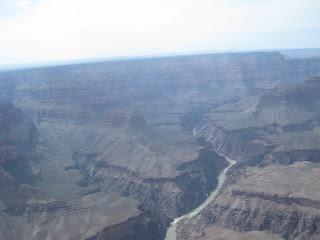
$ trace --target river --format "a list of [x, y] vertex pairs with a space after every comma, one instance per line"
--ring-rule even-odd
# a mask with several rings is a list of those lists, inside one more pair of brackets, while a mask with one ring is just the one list
[[225, 177], [227, 172], [236, 162], [233, 160], [226, 158], [229, 163], [229, 166], [223, 170], [220, 174], [218, 178], [218, 183], [214, 191], [210, 193], [209, 197], [199, 206], [197, 208], [186, 214], [174, 219], [167, 231], [166, 235], [165, 240], [176, 240], [176, 228], [178, 223], [186, 219], [191, 219], [207, 206], [211, 202], [215, 199], [224, 182], [225, 182]]

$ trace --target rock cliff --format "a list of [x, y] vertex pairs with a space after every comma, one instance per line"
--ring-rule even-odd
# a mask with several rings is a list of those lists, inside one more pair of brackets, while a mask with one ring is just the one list
[[[4, 218], [0, 230], [13, 226], [20, 230], [15, 233], [16, 239], [58, 238], [65, 239], [162, 239], [169, 224], [172, 219], [197, 207], [216, 186], [218, 173], [228, 164], [217, 152], [237, 160], [238, 164], [231, 171], [219, 197], [193, 221], [178, 228], [179, 236], [185, 237], [192, 231], [199, 237], [207, 238], [216, 233], [232, 237], [238, 234], [243, 238], [252, 237], [270, 239], [291, 239], [317, 236], [317, 210], [311, 211], [318, 199], [307, 196], [291, 197], [282, 192], [257, 193], [256, 189], [244, 188], [243, 174], [253, 168], [262, 171], [275, 164], [290, 165], [303, 161], [318, 162], [319, 90], [318, 78], [309, 78], [320, 74], [320, 58], [289, 59], [276, 52], [253, 52], [249, 53], [219, 54], [117, 61], [51, 67], [5, 72], [0, 73], [0, 89], [1, 99], [10, 100], [23, 111], [13, 110], [16, 119], [22, 118], [8, 134], [8, 127], [3, 127], [3, 133], [10, 141], [0, 145], [1, 151], [0, 162], [6, 184], [13, 187], [16, 195], [27, 184], [31, 194], [37, 196], [31, 207], [25, 207], [30, 198], [24, 198], [16, 204], [23, 206], [18, 212], [2, 211]], [[23, 179], [18, 179], [22, 169], [30, 169]], [[5, 107], [0, 107], [3, 116], [9, 116]], [[35, 123], [24, 120], [23, 113]], [[7, 209], [6, 204], [0, 202], [1, 209]], [[288, 227], [293, 220], [295, 226], [293, 230]], [[253, 182], [261, 180], [257, 174]], [[243, 221], [238, 229], [234, 226]]]
[[[319, 77], [314, 77], [294, 86], [269, 90], [255, 97], [250, 106], [242, 102], [238, 105], [247, 106], [237, 112], [231, 112], [229, 106], [227, 113], [222, 111], [209, 113], [203, 121], [196, 127], [196, 133], [210, 141], [216, 150], [222, 152], [228, 156], [237, 159], [238, 163], [230, 173], [224, 186], [218, 197], [194, 219], [187, 220], [178, 227], [178, 239], [206, 239], [215, 233], [214, 239], [232, 239], [233, 235], [239, 232], [239, 237], [247, 238], [246, 236], [254, 233], [260, 235], [258, 239], [270, 239], [276, 237], [283, 239], [318, 239], [320, 235], [319, 228], [319, 199], [317, 187], [319, 179], [318, 171], [320, 158], [318, 154], [319, 144], [319, 133], [318, 129], [320, 81]], [[223, 113], [228, 119], [223, 122]], [[293, 117], [295, 113], [298, 117]]]

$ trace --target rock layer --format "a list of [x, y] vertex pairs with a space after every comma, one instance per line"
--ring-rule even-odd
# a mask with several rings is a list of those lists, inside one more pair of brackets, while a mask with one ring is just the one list
[[[218, 197], [196, 217], [188, 221], [183, 222], [178, 228], [178, 239], [205, 239], [209, 237], [215, 239], [232, 238], [235, 232], [239, 232], [239, 237], [245, 237], [250, 233], [254, 232], [261, 236], [261, 240], [276, 237], [283, 239], [318, 239], [320, 235], [319, 229], [320, 219], [319, 215], [320, 199], [317, 188], [319, 180], [318, 152], [320, 135], [318, 134], [319, 102], [319, 77], [314, 77], [296, 86], [285, 88], [280, 91], [272, 90], [254, 98], [259, 100], [252, 102], [253, 107], [243, 102], [238, 105], [246, 106], [243, 110], [230, 112], [230, 106], [226, 106], [228, 111], [211, 112], [206, 117], [197, 127], [195, 132], [212, 143], [215, 149], [237, 159], [239, 163], [229, 175], [226, 184]], [[292, 112], [299, 110], [302, 115], [298, 118], [292, 118]], [[223, 115], [230, 118], [223, 122]], [[284, 106], [287, 112], [281, 112]], [[217, 235], [208, 236], [210, 234], [217, 233]], [[266, 114], [272, 112], [272, 116]], [[245, 118], [248, 122], [242, 122]]]
[[[33, 147], [38, 159], [28, 161], [32, 174], [39, 179], [31, 183], [33, 188], [44, 193], [33, 205], [34, 211], [27, 216], [35, 216], [34, 226], [19, 222], [23, 233], [37, 226], [37, 232], [27, 236], [33, 237], [54, 236], [62, 237], [55, 227], [65, 222], [75, 222], [81, 227], [81, 231], [70, 227], [64, 229], [66, 240], [72, 237], [95, 239], [162, 239], [166, 228], [172, 219], [196, 207], [215, 188], [217, 175], [226, 165], [225, 160], [217, 155], [215, 151], [236, 159], [239, 163], [236, 169], [230, 174], [221, 196], [228, 204], [220, 212], [223, 216], [234, 202], [242, 202], [244, 197], [225, 191], [240, 178], [248, 166], [267, 166], [276, 163], [286, 164], [309, 159], [317, 163], [318, 116], [319, 104], [316, 77], [301, 85], [304, 79], [320, 74], [320, 59], [289, 59], [276, 52], [201, 55], [107, 62], [53, 67], [6, 72], [0, 74], [1, 98], [11, 100], [29, 117], [33, 119], [37, 129], [37, 144]], [[259, 214], [265, 214], [265, 204], [271, 202], [251, 194], [247, 194], [251, 223], [237, 228], [233, 227], [232, 217], [219, 227], [216, 220], [205, 221], [208, 227], [200, 234], [208, 234], [226, 228], [230, 236], [237, 231], [242, 232], [242, 236], [302, 237], [312, 235], [309, 228], [303, 233], [288, 234], [262, 224], [254, 225], [256, 218], [251, 212], [251, 206], [260, 204]], [[127, 214], [113, 214], [120, 219], [105, 219], [114, 204], [128, 210]], [[15, 159], [10, 147], [3, 152], [1, 163], [6, 164]], [[77, 207], [87, 209], [80, 213], [83, 219], [92, 219], [92, 225], [77, 219], [71, 212]], [[297, 202], [293, 202], [297, 207], [299, 226], [310, 224], [301, 220], [301, 216], [308, 215]], [[38, 221], [45, 220], [37, 213], [41, 208], [53, 219], [40, 226]], [[5, 226], [21, 220], [12, 213], [7, 213]], [[103, 199], [105, 212], [95, 213], [95, 206]], [[280, 217], [294, 221], [284, 206]], [[57, 202], [59, 211], [52, 209], [51, 201]], [[282, 204], [278, 202], [271, 201], [275, 209]], [[213, 203], [213, 212], [220, 208]], [[299, 143], [298, 137], [303, 137], [303, 144]], [[48, 201], [45, 207], [41, 205], [41, 201]], [[287, 84], [298, 84], [288, 89]], [[243, 207], [239, 215], [248, 210]], [[65, 215], [58, 216], [60, 209]], [[11, 174], [20, 170], [12, 169]], [[248, 192], [241, 189], [237, 193]], [[15, 191], [21, 187], [19, 182]], [[185, 231], [181, 226], [181, 234]]]

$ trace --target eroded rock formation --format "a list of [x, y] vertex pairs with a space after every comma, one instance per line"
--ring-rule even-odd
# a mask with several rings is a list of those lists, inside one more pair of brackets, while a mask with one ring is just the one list
[[[54, 237], [61, 239], [162, 239], [168, 226], [172, 219], [198, 206], [215, 187], [218, 173], [228, 164], [218, 153], [236, 159], [238, 163], [230, 172], [218, 198], [191, 221], [178, 227], [178, 237], [185, 239], [189, 236], [206, 239], [216, 236], [227, 239], [239, 238], [274, 239], [312, 238], [318, 236], [318, 211], [313, 204], [320, 199], [306, 195], [293, 197], [278, 189], [275, 183], [267, 183], [275, 189], [267, 193], [258, 191], [243, 180], [243, 175], [252, 171], [262, 172], [275, 164], [288, 165], [303, 161], [318, 162], [319, 140], [319, 95], [317, 78], [308, 78], [320, 74], [320, 59], [287, 59], [277, 52], [204, 55], [107, 62], [13, 71], [0, 73], [1, 99], [11, 100], [34, 124], [22, 119], [16, 124], [12, 132], [4, 132], [8, 139], [13, 139], [9, 144], [0, 142], [1, 153], [0, 160], [3, 166], [20, 159], [27, 167], [30, 178], [18, 179], [13, 173], [21, 170], [1, 167], [4, 184], [14, 190], [14, 194], [30, 192], [30, 199], [11, 196], [19, 201], [11, 209], [20, 209], [15, 213], [0, 201], [2, 218], [1, 229], [12, 226], [19, 230], [14, 233], [4, 231], [8, 237], [15, 233], [15, 239], [40, 239]], [[250, 181], [258, 183], [262, 179], [257, 173]], [[14, 110], [19, 118], [26, 119], [20, 111]], [[11, 164], [16, 168], [20, 164]]]

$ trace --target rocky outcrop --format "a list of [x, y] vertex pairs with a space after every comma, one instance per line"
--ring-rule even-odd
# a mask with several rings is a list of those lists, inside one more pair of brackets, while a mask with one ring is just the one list
[[[33, 203], [30, 214], [40, 209], [52, 217], [39, 226], [38, 238], [51, 235], [61, 238], [57, 230], [61, 226], [67, 234], [76, 238], [102, 239], [106, 238], [161, 239], [170, 220], [196, 207], [215, 186], [218, 173], [225, 167], [226, 163], [215, 151], [235, 159], [240, 162], [229, 176], [235, 181], [226, 181], [225, 190], [238, 179], [246, 167], [271, 165], [276, 162], [282, 163], [291, 162], [292, 158], [283, 156], [281, 162], [276, 154], [287, 153], [297, 150], [297, 139], [293, 144], [287, 139], [295, 139], [287, 134], [304, 134], [305, 144], [299, 144], [299, 151], [307, 150], [307, 146], [315, 146], [318, 104], [316, 86], [316, 80], [311, 80], [302, 86], [287, 89], [286, 84], [299, 83], [306, 78], [320, 73], [320, 59], [288, 59], [275, 52], [248, 53], [204, 55], [94, 63], [6, 72], [0, 74], [1, 98], [10, 99], [26, 113], [36, 123], [38, 135], [36, 150], [42, 160], [30, 163], [32, 175], [40, 177], [33, 186], [53, 197], [57, 203], [58, 211], [49, 202], [45, 207], [40, 204], [46, 196]], [[94, 208], [100, 200], [104, 200], [103, 209], [111, 209], [112, 203], [133, 210], [121, 215], [119, 221], [113, 218], [106, 220], [107, 213], [97, 214]], [[17, 157], [11, 149], [19, 149], [14, 146], [3, 150], [3, 164], [14, 162]], [[77, 206], [88, 210], [77, 214], [93, 220], [91, 226], [81, 221], [72, 212]], [[81, 227], [81, 232], [71, 226], [71, 221]], [[17, 172], [21, 170], [8, 168], [4, 171]], [[237, 196], [230, 195], [230, 205]], [[284, 93], [280, 87], [280, 83], [286, 87]], [[296, 101], [301, 95], [306, 101]], [[311, 108], [300, 107], [313, 103]], [[255, 197], [256, 202], [265, 201]], [[315, 155], [311, 154], [309, 159], [314, 159]], [[6, 213], [8, 219], [14, 216]], [[60, 210], [65, 214], [59, 217]], [[118, 197], [111, 198], [115, 192]], [[201, 137], [200, 142], [195, 139]]]
[[316, 58], [310, 59], [286, 59], [281, 54], [274, 52], [258, 52], [256, 53], [218, 54], [124, 61], [86, 64], [8, 72], [0, 75], [0, 84], [3, 97], [10, 99], [25, 111], [40, 119], [45, 118], [52, 118], [86, 122], [102, 118], [106, 112], [119, 109], [130, 108], [138, 108], [150, 113], [157, 118], [164, 111], [168, 113], [173, 110], [184, 111], [207, 104], [215, 103], [238, 96], [243, 98], [247, 93], [261, 89], [269, 89], [281, 82], [287, 83], [300, 82], [309, 77], [320, 73], [320, 60]]
[[142, 130], [146, 128], [147, 127], [147, 123], [145, 119], [143, 114], [142, 113], [138, 111], [133, 111], [135, 112], [132, 112], [128, 122], [129, 126], [134, 130]]
[[210, 142], [216, 151], [238, 161], [244, 161], [268, 152], [273, 149], [273, 144], [269, 141], [254, 141], [263, 135], [263, 133], [267, 132], [269, 128], [252, 128], [229, 130], [215, 124], [215, 122], [206, 119], [197, 126], [194, 132], [197, 136], [205, 138], [206, 141]]
[[[137, 199], [142, 203], [142, 209], [150, 215], [150, 217], [158, 223], [158, 231], [163, 236], [165, 227], [170, 223], [171, 219], [195, 208], [197, 204], [203, 202], [209, 192], [216, 186], [218, 173], [228, 164], [225, 160], [210, 149], [203, 149], [198, 157], [195, 161], [182, 164], [178, 167], [180, 174], [174, 177], [160, 178], [146, 178], [138, 174], [105, 162], [97, 159], [92, 159], [99, 156], [95, 156], [78, 153], [74, 156], [75, 165], [83, 174], [89, 182], [97, 182], [101, 192], [106, 192], [115, 191], [120, 193], [125, 196]], [[90, 158], [92, 162], [96, 161], [95, 165], [82, 160]]]
[[0, 166], [0, 220], [1, 238], [6, 239], [28, 240], [39, 239], [142, 239], [160, 239], [158, 223], [146, 216], [140, 211], [138, 202], [128, 198], [121, 198], [118, 194], [112, 193], [105, 194], [91, 192], [75, 200], [69, 201], [52, 197], [46, 192], [34, 186], [42, 181], [40, 170], [33, 167], [34, 161], [41, 162], [41, 157], [36, 153], [37, 139], [37, 130], [33, 124], [25, 118], [20, 110], [7, 103], [1, 103], [0, 108], [1, 159]]
[[212, 206], [203, 213], [201, 221], [194, 224], [190, 224], [186, 223], [184, 227], [178, 230], [179, 234], [178, 239], [189, 239], [188, 236], [192, 232], [202, 231], [197, 227], [202, 226], [211, 226], [216, 224], [225, 228], [240, 232], [257, 231], [262, 231], [271, 232], [276, 234], [284, 239], [316, 239], [319, 235], [319, 211], [314, 209], [302, 208], [297, 206], [290, 201], [286, 202], [285, 198], [281, 202], [277, 202], [278, 198], [270, 197], [266, 199], [248, 197], [248, 193], [244, 194], [244, 193], [232, 197], [226, 195], [220, 196], [224, 198], [224, 204], [220, 203]]
[[[217, 176], [226, 164], [225, 159], [219, 156], [204, 142], [198, 144], [193, 138], [187, 138], [185, 144], [193, 149], [197, 146], [197, 151], [189, 150], [190, 156], [180, 158], [179, 153], [183, 152], [182, 148], [171, 147], [172, 135], [167, 136], [169, 143], [164, 142], [163, 135], [149, 125], [140, 111], [126, 112], [123, 122], [109, 127], [122, 127], [117, 133], [124, 131], [125, 135], [117, 135], [121, 139], [111, 147], [116, 149], [109, 151], [103, 151], [96, 153], [76, 151], [85, 145], [75, 142], [76, 149], [70, 142], [64, 140], [63, 148], [70, 147], [71, 159], [72, 163], [64, 168], [59, 164], [52, 177], [48, 175], [56, 166], [55, 165], [45, 166], [47, 161], [52, 162], [52, 157], [46, 148], [59, 148], [55, 141], [55, 137], [43, 138], [43, 131], [42, 127], [45, 123], [46, 131], [52, 128], [49, 122], [42, 121], [39, 125], [39, 136], [38, 145], [34, 143], [42, 159], [32, 162], [33, 174], [42, 176], [35, 184], [36, 188], [29, 185], [22, 191], [19, 182], [12, 178], [15, 183], [9, 190], [9, 184], [3, 183], [8, 186], [2, 189], [4, 195], [9, 191], [17, 195], [8, 196], [8, 203], [12, 197], [18, 202], [9, 206], [6, 202], [5, 221], [1, 223], [4, 227], [21, 220], [22, 216], [34, 219], [32, 224], [23, 223], [16, 227], [25, 236], [9, 232], [7, 236], [14, 235], [16, 239], [38, 239], [50, 236], [61, 238], [62, 232], [68, 239], [72, 237], [94, 239], [161, 239], [164, 235], [166, 227], [172, 218], [194, 208], [199, 203], [205, 199], [207, 193], [215, 187]], [[121, 161], [122, 154], [114, 154], [123, 151], [126, 157], [131, 150], [122, 146], [133, 144], [142, 149], [146, 148], [150, 150], [154, 156], [161, 156], [162, 162], [169, 156], [166, 168], [170, 171], [161, 173], [160, 168], [154, 168], [150, 171], [145, 167], [138, 171], [134, 169], [138, 162], [133, 162], [132, 167], [128, 166], [125, 158]], [[105, 202], [102, 208], [113, 209], [115, 204], [125, 201], [128, 205], [131, 200], [126, 199], [137, 199], [142, 204], [135, 204], [135, 210], [140, 209], [138, 215], [131, 215], [130, 211], [123, 215], [123, 220], [119, 221], [109, 219], [106, 224], [103, 220], [105, 215], [96, 215], [95, 201], [77, 200], [78, 199], [94, 199]], [[59, 187], [59, 195], [55, 191], [56, 185], [51, 188], [46, 187], [51, 183], [53, 177], [63, 181]], [[74, 189], [84, 189], [76, 195], [68, 196], [69, 181], [74, 185]], [[63, 140], [65, 135], [69, 140], [72, 135], [68, 128], [61, 127], [63, 135], [59, 135], [59, 141]], [[70, 177], [74, 175], [74, 170], [79, 172], [81, 179], [73, 183]], [[124, 200], [107, 197], [115, 192], [122, 195]], [[71, 126], [86, 131], [86, 125], [72, 123]], [[83, 221], [78, 220], [80, 214], [83, 219], [90, 217], [92, 224], [88, 225]], [[82, 141], [89, 136], [91, 142], [96, 140], [90, 136], [81, 135], [79, 140]], [[118, 157], [119, 161], [114, 162], [109, 160], [108, 156]], [[28, 233], [40, 224], [39, 231], [35, 233]], [[61, 231], [56, 231], [62, 222], [66, 225]], [[80, 232], [71, 225], [83, 226]], [[62, 151], [63, 159], [67, 158], [68, 152]], [[101, 145], [97, 144], [91, 150], [98, 150]], [[46, 190], [57, 198], [49, 198]], [[168, 149], [169, 155], [163, 153], [163, 149]], [[67, 173], [65, 179], [59, 171]], [[133, 156], [137, 154], [137, 158], [143, 155], [132, 152]], [[82, 201], [87, 201], [86, 206], [82, 206]], [[100, 222], [94, 227], [92, 225], [95, 221]], [[177, 165], [176, 169], [172, 168], [170, 164]], [[100, 139], [102, 132], [95, 136]], [[180, 136], [175, 136], [177, 140], [181, 141]], [[61, 199], [60, 191], [65, 196]], [[39, 173], [34, 167], [41, 169]], [[127, 209], [127, 204], [121, 207]], [[46, 159], [47, 153], [51, 157]], [[61, 126], [52, 132], [56, 132]], [[176, 162], [170, 162], [176, 158]], [[19, 195], [28, 196], [23, 198]], [[197, 189], [196, 193], [192, 189]], [[149, 163], [154, 160], [150, 159]]]
[[[278, 88], [267, 91], [259, 96], [251, 97], [252, 100], [239, 101], [238, 107], [243, 110], [237, 111], [230, 111], [228, 106], [226, 106], [227, 111], [209, 112], [206, 116], [196, 127], [195, 133], [213, 144], [215, 149], [236, 159], [246, 161], [255, 158], [260, 158], [272, 152], [279, 155], [277, 152], [303, 151], [304, 149], [309, 151], [316, 150], [317, 143], [315, 142], [316, 136], [311, 133], [317, 131], [319, 124], [320, 84], [319, 77], [313, 77], [298, 85], [278, 89]], [[300, 146], [292, 142], [299, 136], [304, 136], [305, 144]]]
[[320, 222], [319, 213], [319, 198], [317, 190], [317, 186], [319, 179], [315, 173], [319, 170], [318, 166], [314, 164], [306, 162], [302, 162], [287, 166], [273, 165], [262, 168], [254, 167], [248, 167], [242, 170], [240, 175], [236, 176], [236, 181], [229, 182], [217, 199], [201, 212], [198, 217], [184, 222], [178, 229], [178, 239], [189, 239], [189, 235], [196, 234], [200, 236], [213, 227], [220, 227], [238, 232], [260, 231], [273, 233], [284, 239], [317, 239], [320, 235], [319, 226]]
[[157, 234], [159, 230], [157, 224], [153, 222], [152, 223], [150, 219], [146, 219], [141, 216], [129, 219], [125, 222], [115, 225], [110, 226], [104, 229], [94, 236], [86, 239], [87, 240], [123, 240], [130, 239], [134, 240], [147, 239], [161, 239], [161, 237]]
[[[318, 171], [318, 165], [313, 164], [319, 161], [318, 127], [319, 105], [319, 77], [314, 77], [301, 84], [291, 87], [279, 89], [263, 93], [251, 106], [248, 102], [237, 105], [248, 106], [237, 112], [229, 112], [231, 107], [227, 106], [228, 111], [212, 112], [207, 114], [206, 118], [196, 127], [195, 133], [211, 142], [215, 150], [219, 151], [239, 162], [228, 175], [225, 183], [218, 197], [196, 217], [179, 224], [177, 231], [178, 239], [205, 239], [209, 237], [213, 239], [220, 239], [227, 236], [239, 232], [239, 237], [255, 232], [262, 234], [267, 233], [283, 239], [318, 239], [320, 235], [319, 228], [320, 224], [319, 209], [320, 198], [317, 193]], [[297, 112], [302, 115], [297, 118], [291, 117]], [[218, 235], [207, 235], [215, 233]]]
[[305, 149], [307, 150], [297, 150], [282, 152], [274, 152], [265, 156], [262, 160], [258, 160], [263, 164], [265, 165], [278, 164], [288, 165], [302, 160], [304, 161], [315, 162], [320, 162], [320, 151], [318, 150], [309, 150]]
[[37, 132], [35, 127], [33, 123], [25, 118], [23, 116], [22, 112], [9, 103], [3, 102], [0, 105], [0, 166], [19, 180], [25, 182], [34, 180], [35, 175], [28, 161], [38, 158], [34, 148], [37, 140]]
[[[128, 239], [149, 239], [153, 238], [158, 239], [157, 232], [153, 232], [155, 224], [151, 219], [145, 217], [138, 209], [138, 203], [130, 199], [121, 198], [116, 194], [92, 194], [78, 199], [78, 200], [66, 203], [52, 199], [48, 199], [43, 192], [41, 198], [37, 197], [33, 191], [28, 191], [30, 199], [26, 202], [27, 206], [26, 210], [22, 213], [7, 211], [0, 211], [0, 225], [4, 239], [30, 240], [33, 239], [117, 239], [121, 240]], [[25, 190], [23, 194], [28, 193]]]

